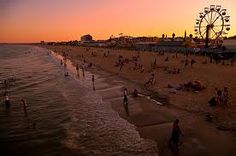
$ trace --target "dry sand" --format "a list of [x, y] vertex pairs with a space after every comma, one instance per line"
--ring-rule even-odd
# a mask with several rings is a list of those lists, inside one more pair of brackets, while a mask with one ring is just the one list
[[[193, 59], [197, 62], [191, 67], [189, 66], [185, 67], [181, 60], [185, 60], [186, 56], [179, 54], [177, 59], [174, 53], [165, 53], [165, 55], [160, 55], [154, 52], [142, 52], [123, 50], [117, 50], [97, 48], [87, 48], [81, 47], [59, 46], [44, 46], [44, 47], [61, 54], [65, 51], [72, 62], [81, 64], [83, 60], [81, 56], [83, 55], [87, 63], [92, 62], [95, 66], [85, 69], [101, 76], [95, 79], [96, 92], [102, 96], [104, 100], [110, 102], [113, 109], [117, 111], [123, 118], [134, 124], [142, 137], [155, 140], [159, 149], [159, 155], [172, 155], [168, 146], [168, 141], [171, 131], [173, 121], [177, 118], [180, 119], [180, 126], [184, 134], [180, 148], [180, 155], [235, 155], [236, 151], [236, 137], [235, 133], [236, 127], [236, 66], [211, 64], [207, 57], [188, 55], [189, 60]], [[122, 105], [122, 92], [125, 85], [130, 93], [136, 88], [143, 93], [148, 94], [156, 92], [162, 97], [166, 97], [167, 101], [163, 106], [159, 105], [152, 101], [142, 97], [134, 98], [129, 97], [129, 101], [130, 117], [126, 117], [124, 109]], [[222, 88], [225, 86], [228, 87], [230, 95], [230, 103], [229, 107], [217, 106], [213, 108], [208, 106], [208, 101], [215, 93], [215, 87]], [[167, 88], [168, 84], [174, 85], [197, 80], [206, 86], [205, 90], [199, 92], [177, 91]], [[140, 61], [144, 66], [144, 73], [132, 69], [133, 63], [125, 64], [121, 72], [119, 72], [119, 67], [114, 66], [120, 55], [128, 59], [139, 54], [140, 54]], [[155, 74], [156, 83], [152, 86], [144, 87], [144, 84], [153, 71]], [[170, 74], [163, 69], [168, 68], [173, 69], [174, 68], [180, 68], [180, 74]], [[206, 121], [205, 114], [210, 113], [213, 117], [212, 122]], [[156, 58], [157, 63], [156, 68], [152, 70], [151, 65]], [[104, 57], [104, 52], [106, 53], [109, 51], [108, 57]], [[168, 62], [164, 61], [166, 57], [170, 57]], [[208, 64], [203, 63], [207, 58]], [[95, 57], [90, 56], [93, 51]], [[99, 82], [105, 81], [107, 85]]]

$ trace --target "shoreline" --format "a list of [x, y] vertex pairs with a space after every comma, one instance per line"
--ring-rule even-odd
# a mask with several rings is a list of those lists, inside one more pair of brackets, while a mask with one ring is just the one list
[[[225, 132], [220, 136], [220, 140], [224, 142], [228, 142], [228, 149], [226, 148], [222, 151], [216, 150], [218, 148], [209, 149], [202, 149], [202, 146], [213, 146], [205, 144], [209, 142], [214, 143], [214, 147], [218, 147], [219, 145], [210, 140], [204, 140], [204, 137], [213, 132], [217, 136], [221, 131], [214, 129], [215, 125], [210, 124], [205, 122], [202, 115], [204, 112], [194, 110], [192, 112], [187, 108], [181, 106], [173, 105], [173, 97], [170, 101], [170, 104], [162, 106], [159, 106], [148, 100], [141, 97], [135, 99], [131, 98], [130, 101], [130, 108], [131, 116], [127, 118], [122, 107], [122, 92], [119, 88], [120, 95], [118, 99], [110, 99], [111, 106], [120, 116], [136, 126], [138, 131], [142, 137], [156, 141], [159, 152], [159, 155], [171, 155], [170, 151], [167, 145], [162, 143], [167, 141], [170, 134], [171, 129], [173, 120], [177, 118], [181, 119], [181, 126], [183, 123], [184, 134], [187, 130], [186, 136], [188, 136], [184, 138], [184, 144], [180, 146], [180, 151], [181, 155], [194, 155], [210, 153], [222, 153], [222, 155], [226, 151], [236, 152], [231, 146], [236, 144], [234, 144], [235, 138], [229, 139], [232, 134]], [[127, 87], [129, 91], [135, 89], [141, 90], [145, 94], [149, 94], [155, 92], [156, 87], [149, 90], [145, 90], [140, 82], [141, 81], [136, 81], [129, 78], [125, 75], [117, 75], [117, 72], [104, 69], [98, 62], [94, 69], [89, 69], [87, 70], [95, 74], [102, 74], [103, 71], [109, 74], [105, 76], [105, 78], [110, 86], [114, 85], [112, 80], [118, 81], [122, 81], [122, 84]], [[195, 134], [197, 130], [194, 130], [193, 123], [197, 123], [207, 128], [206, 132], [202, 132], [201, 134]], [[47, 47], [42, 47], [53, 51], [60, 54], [64, 50], [60, 49], [62, 47], [69, 51], [70, 47], [66, 47], [62, 46], [58, 47], [52, 46]], [[76, 57], [72, 55], [68, 51], [69, 55], [69, 59], [76, 65], [78, 58], [78, 52]], [[189, 146], [194, 146], [196, 143], [197, 139], [198, 150], [194, 149], [189, 149]], [[214, 141], [219, 140], [219, 138], [213, 138]], [[165, 91], [161, 91], [161, 94], [165, 94]], [[193, 141], [191, 136], [196, 139]], [[103, 51], [109, 50], [108, 48]], [[157, 131], [160, 134], [156, 134]], [[214, 149], [217, 151], [211, 151]], [[100, 92], [99, 94], [104, 94]]]

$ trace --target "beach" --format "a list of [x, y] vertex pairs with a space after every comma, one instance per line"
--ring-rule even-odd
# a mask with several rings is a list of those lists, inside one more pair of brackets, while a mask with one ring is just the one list
[[[57, 46], [44, 46], [43, 47], [61, 55], [66, 54], [68, 59], [72, 61], [74, 65], [78, 64], [80, 68], [80, 80], [81, 78], [81, 67], [94, 74], [99, 75], [99, 79], [95, 76], [95, 92], [102, 96], [103, 101], [111, 106], [120, 116], [136, 126], [136, 128], [142, 138], [148, 139], [156, 141], [159, 153], [159, 155], [172, 155], [168, 146], [168, 142], [171, 132], [174, 119], [180, 119], [180, 126], [185, 136], [181, 138], [180, 155], [234, 155], [236, 151], [235, 147], [236, 143], [235, 131], [236, 127], [236, 83], [235, 79], [236, 75], [236, 66], [231, 64], [230, 60], [223, 63], [210, 63], [210, 58], [202, 56], [190, 55], [187, 56], [179, 53], [168, 53], [160, 54], [156, 52], [146, 52], [130, 51], [122, 49], [89, 48], [85, 47]], [[229, 103], [227, 106], [223, 105], [210, 107], [208, 103], [211, 97], [215, 95], [216, 88], [222, 89], [227, 86], [229, 93]], [[128, 89], [129, 109], [131, 115], [127, 117], [122, 104], [123, 100], [123, 91], [124, 87]], [[188, 84], [190, 81], [200, 83], [203, 89], [198, 90], [182, 89], [183, 84]], [[144, 85], [152, 76], [154, 73], [155, 83]], [[134, 98], [132, 95], [134, 89], [137, 89], [141, 96]], [[121, 67], [116, 65], [120, 58], [126, 62]], [[192, 66], [190, 65], [191, 59], [195, 62]], [[138, 65], [134, 63], [138, 57]], [[186, 66], [186, 59], [190, 60]], [[85, 79], [90, 79], [85, 74]]]

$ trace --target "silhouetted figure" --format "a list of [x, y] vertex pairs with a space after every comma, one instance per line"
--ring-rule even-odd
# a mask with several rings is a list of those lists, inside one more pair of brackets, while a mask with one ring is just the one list
[[165, 62], [168, 62], [169, 61], [169, 57], [166, 57]]
[[25, 100], [23, 99], [21, 100], [23, 105], [24, 114], [27, 116], [27, 109], [28, 105], [27, 105]]
[[90, 69], [93, 65], [93, 63], [89, 63], [88, 66]]
[[119, 72], [121, 72], [122, 69], [124, 65], [124, 62], [122, 61], [121, 60]]
[[82, 72], [84, 78], [85, 76], [84, 65], [82, 65]]
[[128, 92], [127, 94], [127, 88], [124, 89], [124, 94], [123, 105], [126, 112], [127, 116], [129, 116], [128, 101], [128, 94], [127, 96]]
[[215, 97], [213, 96], [208, 102], [210, 107], [211, 105], [212, 107], [217, 105], [217, 102]]
[[95, 79], [93, 74], [92, 76], [92, 81], [93, 89], [95, 92]]
[[67, 70], [64, 74], [65, 77], [68, 77], [69, 75], [68, 71]]
[[11, 104], [10, 101], [9, 97], [6, 93], [4, 101], [5, 105], [6, 108], [9, 109]]
[[174, 122], [172, 130], [172, 132], [169, 142], [171, 149], [173, 153], [173, 155], [178, 156], [179, 154], [179, 147], [178, 149], [179, 143], [179, 138], [182, 133], [178, 124], [179, 124], [179, 120], [177, 118]]
[[154, 61], [154, 66], [156, 66], [157, 62], [156, 57]]
[[79, 69], [79, 66], [77, 62], [76, 67], [76, 71], [80, 70]]
[[4, 81], [4, 88], [7, 89], [9, 85], [9, 82], [6, 78]]
[[68, 67], [67, 66], [67, 63], [65, 59], [64, 64], [64, 68]]
[[138, 97], [138, 90], [136, 89], [134, 89], [133, 95], [134, 97]]
[[155, 73], [152, 73], [150, 78], [149, 79], [145, 84], [146, 85], [150, 85], [148, 84], [154, 85], [155, 81]]
[[217, 99], [217, 104], [222, 105], [224, 100], [223, 99], [223, 94], [222, 90], [218, 89], [216, 89]]
[[213, 56], [211, 54], [210, 59], [210, 63], [214, 62], [213, 61]]
[[229, 102], [229, 92], [227, 87], [224, 87], [223, 92], [223, 96], [222, 94], [223, 98], [223, 102], [224, 106], [228, 106]]
[[79, 66], [77, 62], [76, 67], [77, 76], [79, 77]]
[[189, 63], [189, 60], [187, 58], [185, 61], [185, 67], [187, 67]]
[[231, 59], [230, 62], [231, 66], [234, 66], [234, 59]]
[[193, 64], [197, 63], [196, 62], [193, 58], [190, 63], [192, 68]]

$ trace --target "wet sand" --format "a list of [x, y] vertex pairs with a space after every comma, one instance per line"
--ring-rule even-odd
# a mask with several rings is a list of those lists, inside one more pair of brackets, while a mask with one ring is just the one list
[[[141, 136], [148, 139], [155, 140], [159, 151], [159, 155], [172, 155], [168, 146], [168, 140], [170, 136], [173, 121], [177, 118], [180, 119], [180, 126], [184, 134], [184, 138], [181, 138], [180, 155], [235, 155], [236, 149], [236, 139], [235, 135], [236, 123], [236, 109], [235, 105], [236, 99], [236, 66], [210, 64], [208, 59], [208, 64], [201, 63], [207, 58], [198, 56], [188, 56], [191, 60], [193, 58], [197, 63], [192, 67], [189, 66], [184, 68], [180, 60], [185, 60], [186, 56], [178, 54], [178, 58], [174, 58], [175, 54], [166, 53], [164, 56], [151, 52], [141, 52], [140, 57], [141, 61], [144, 66], [144, 73], [132, 70], [133, 64], [125, 64], [121, 72], [119, 72], [119, 67], [114, 66], [119, 54], [126, 58], [130, 58], [139, 54], [135, 51], [116, 50], [92, 48], [88, 51], [84, 48], [80, 47], [58, 46], [43, 46], [60, 54], [64, 51], [73, 62], [81, 64], [83, 60], [81, 57], [82, 53], [87, 63], [91, 62], [96, 65], [85, 69], [99, 76], [95, 77], [95, 83], [96, 93], [100, 94], [105, 102], [109, 102], [114, 110], [118, 112], [120, 116], [136, 126]], [[139, 91], [145, 94], [152, 94], [157, 91], [161, 97], [165, 97], [164, 105], [160, 105], [146, 98], [142, 97], [133, 98], [131, 94], [129, 97], [129, 103], [130, 117], [127, 117], [122, 104], [124, 87], [128, 88], [130, 94], [135, 88]], [[225, 86], [228, 87], [230, 95], [230, 106], [226, 107], [218, 106], [214, 108], [208, 107], [209, 98], [214, 95], [216, 86], [221, 88]], [[185, 83], [189, 81], [198, 80], [208, 88], [199, 92], [173, 91], [167, 88], [168, 84], [175, 85], [181, 83]], [[152, 86], [144, 88], [144, 84], [152, 72], [155, 72], [156, 83]], [[163, 68], [175, 68], [180, 68], [180, 74], [170, 74]], [[207, 122], [205, 116], [209, 112], [213, 117], [212, 122]], [[151, 71], [151, 63], [156, 57], [157, 67]], [[104, 57], [104, 52], [109, 52], [108, 57]], [[168, 55], [170, 61], [166, 62], [164, 61]], [[97, 56], [91, 57], [92, 51]], [[80, 77], [82, 75], [80, 68]], [[92, 85], [88, 83], [87, 86], [91, 85], [92, 90]]]

